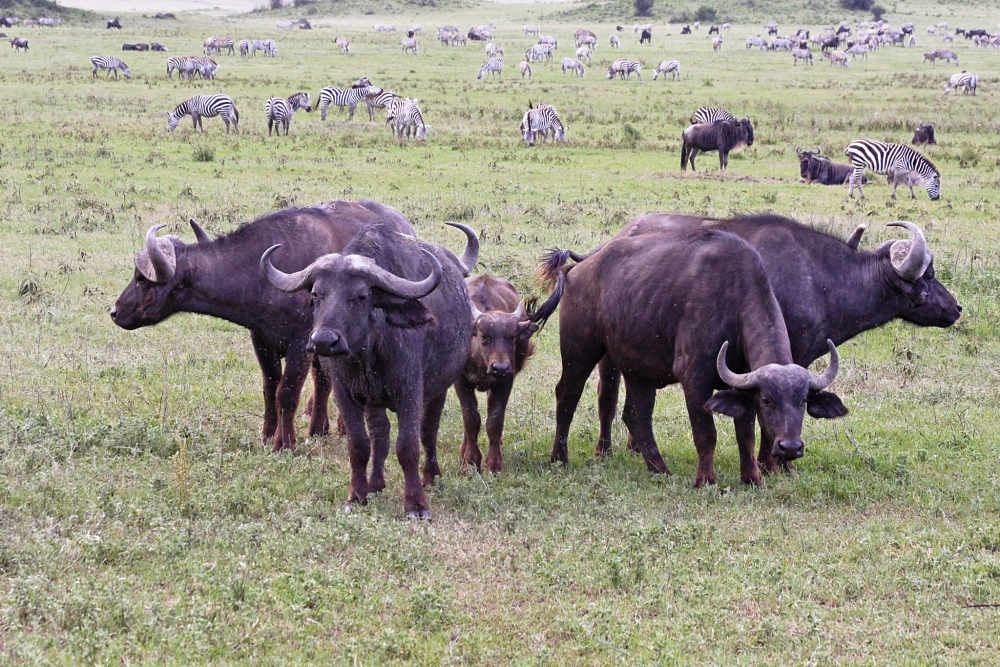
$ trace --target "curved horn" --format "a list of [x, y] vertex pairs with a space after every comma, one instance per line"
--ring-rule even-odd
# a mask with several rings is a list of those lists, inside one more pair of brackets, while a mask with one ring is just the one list
[[471, 228], [463, 224], [455, 222], [446, 222], [447, 225], [458, 228], [466, 234], [467, 240], [467, 244], [460, 261], [464, 269], [464, 276], [468, 276], [478, 261], [480, 245], [477, 233]]
[[291, 292], [299, 290], [309, 281], [315, 262], [304, 269], [294, 273], [285, 273], [275, 268], [269, 258], [272, 253], [282, 245], [278, 244], [270, 247], [263, 253], [259, 261], [259, 268], [270, 284], [282, 291]]
[[846, 241], [846, 243], [852, 250], [857, 250], [860, 241], [863, 234], [866, 230], [867, 226], [863, 224], [859, 224], [855, 229], [851, 235]]
[[721, 347], [717, 357], [716, 367], [720, 378], [728, 385], [736, 389], [752, 389], [755, 385], [754, 372], [741, 374], [731, 371], [728, 367], [726, 361], [726, 355], [730, 341], [726, 340]]
[[887, 226], [894, 226], [906, 228], [911, 234], [911, 241], [895, 241], [890, 248], [890, 257], [893, 267], [899, 276], [905, 280], [913, 282], [921, 277], [932, 259], [932, 255], [927, 248], [925, 237], [918, 226], [908, 221], [887, 222]]
[[817, 146], [815, 150], [816, 155], [821, 154], [821, 147]]
[[823, 389], [833, 382], [838, 372], [839, 366], [839, 358], [837, 350], [831, 339], [826, 339], [831, 356], [828, 368], [821, 375], [812, 375], [809, 384], [810, 390], [818, 391]]
[[145, 240], [145, 249], [149, 258], [155, 277], [155, 282], [165, 283], [174, 277], [176, 262], [175, 258], [169, 257], [164, 253], [160, 247], [156, 234], [158, 230], [166, 226], [163, 224], [151, 226], [147, 232]]
[[211, 239], [205, 231], [194, 218], [190, 218], [189, 223], [194, 233], [199, 244], [211, 242]]
[[518, 305], [515, 309], [511, 314], [515, 316], [519, 320], [525, 319], [525, 302], [523, 299], [519, 301]]
[[484, 314], [483, 311], [479, 310], [475, 303], [470, 299], [469, 303], [473, 322], [474, 323]]
[[414, 299], [421, 298], [434, 290], [440, 282], [442, 275], [442, 266], [436, 257], [425, 248], [420, 249], [432, 262], [431, 273], [421, 281], [413, 281], [400, 277], [381, 267], [368, 258], [354, 255], [348, 256], [353, 265], [353, 268], [365, 274], [377, 287], [397, 296]]

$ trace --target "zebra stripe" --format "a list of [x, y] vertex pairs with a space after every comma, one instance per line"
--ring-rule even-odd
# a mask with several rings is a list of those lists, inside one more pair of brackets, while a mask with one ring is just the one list
[[238, 126], [239, 114], [232, 99], [228, 96], [219, 94], [212, 95], [198, 95], [193, 97], [177, 106], [173, 111], [168, 114], [168, 131], [173, 131], [177, 126], [181, 118], [190, 114], [195, 128], [203, 131], [202, 118], [207, 117], [221, 116], [226, 126], [227, 135], [232, 124], [234, 131], [238, 133]]
[[374, 121], [374, 113], [376, 108], [388, 108], [389, 103], [400, 97], [393, 92], [374, 88], [377, 92], [366, 95], [365, 100], [369, 111], [370, 121]]
[[209, 37], [203, 44], [203, 51], [206, 56], [211, 55], [213, 50], [221, 54], [223, 49], [228, 49], [230, 55], [234, 54], [234, 47], [235, 43], [232, 38], [227, 38]]
[[547, 139], [548, 131], [552, 131], [554, 141], [565, 141], [565, 128], [556, 110], [553, 106], [543, 103], [534, 108], [529, 108], [522, 118], [521, 128], [523, 139], [529, 146], [534, 144], [537, 135], [541, 134], [543, 141]]
[[978, 80], [978, 76], [974, 73], [963, 70], [962, 72], [952, 75], [945, 87], [944, 92], [945, 95], [949, 94], [952, 89], [962, 89], [963, 94], [971, 94], [975, 97]]
[[498, 73], [502, 82], [502, 73], [504, 61], [502, 55], [498, 55], [489, 58], [486, 63], [483, 64], [478, 72], [477, 79], [482, 79], [485, 72], [489, 72], [491, 76]]
[[245, 57], [249, 55], [250, 45], [249, 40], [245, 39], [241, 39], [238, 43], [239, 52], [241, 56]]
[[132, 78], [127, 64], [113, 56], [93, 56], [89, 59], [93, 66], [92, 76], [96, 77], [99, 69], [107, 70], [107, 75], [109, 78], [113, 71], [117, 80], [118, 76], [118, 72], [120, 69], [126, 79]]
[[631, 73], [636, 73], [639, 80], [641, 80], [641, 70], [642, 66], [641, 62], [624, 59], [619, 59], [612, 62], [607, 71], [607, 79], [613, 79], [616, 74], [623, 80], [630, 79]]
[[322, 88], [318, 96], [321, 119], [325, 120], [328, 107], [332, 104], [341, 107], [347, 107], [349, 111], [349, 120], [353, 119], [357, 104], [369, 94], [374, 94], [378, 89], [370, 84], [367, 79], [363, 79], [349, 88], [343, 88], [332, 86]]
[[404, 131], [408, 140], [412, 134], [416, 139], [425, 140], [427, 129], [417, 99], [398, 98], [390, 104], [392, 126], [400, 142], [402, 142]]
[[664, 74], [664, 79], [666, 79], [666, 74], [670, 73], [673, 79], [676, 79], [680, 73], [679, 69], [680, 65], [679, 61], [672, 60], [670, 61], [662, 61], [654, 71], [653, 79], [656, 80], [660, 74]]
[[[940, 175], [935, 166], [921, 154], [906, 145], [865, 139], [859, 139], [850, 143], [844, 151], [854, 168], [849, 182], [849, 196], [853, 198], [853, 191], [856, 186], [862, 199], [864, 198], [861, 182], [864, 171], [868, 169], [878, 174], [892, 174], [909, 172], [920, 178], [920, 183], [927, 191], [930, 199], [937, 200], [940, 195]], [[895, 188], [892, 197], [895, 198]]]
[[696, 124], [713, 123], [720, 120], [735, 120], [734, 116], [726, 110], [721, 108], [709, 106], [703, 106], [698, 108], [691, 118], [692, 124]]
[[303, 109], [307, 112], [311, 111], [308, 94], [304, 92], [298, 92], [286, 99], [271, 97], [265, 102], [265, 113], [268, 124], [268, 132], [270, 137], [273, 125], [276, 134], [280, 137], [280, 127], [284, 126], [286, 137], [288, 133], [291, 120], [296, 110]]

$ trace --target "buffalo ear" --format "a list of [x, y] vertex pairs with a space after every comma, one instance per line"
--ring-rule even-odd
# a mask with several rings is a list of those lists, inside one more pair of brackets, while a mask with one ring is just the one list
[[416, 299], [407, 299], [388, 295], [384, 293], [378, 294], [379, 290], [374, 290], [374, 305], [385, 313], [386, 320], [389, 325], [401, 328], [414, 328], [428, 324], [436, 324], [436, 319], [429, 309]]
[[533, 334], [539, 330], [539, 325], [530, 321], [523, 321], [518, 323], [518, 338], [523, 341], [528, 340]]
[[817, 392], [810, 392], [807, 399], [807, 411], [809, 415], [815, 418], [835, 418], [847, 415], [849, 411], [837, 395], [831, 392], [823, 391]]
[[717, 391], [705, 404], [705, 409], [711, 412], [721, 413], [736, 419], [754, 416], [755, 407], [753, 401], [752, 392], [731, 389]]

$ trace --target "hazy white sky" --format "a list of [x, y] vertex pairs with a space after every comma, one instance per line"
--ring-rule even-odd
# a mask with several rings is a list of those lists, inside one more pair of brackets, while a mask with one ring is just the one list
[[104, 13], [125, 12], [151, 12], [197, 10], [210, 10], [215, 9], [227, 12], [242, 12], [249, 11], [260, 5], [266, 4], [266, 0], [115, 0], [58, 0], [58, 4], [70, 7], [93, 10]]

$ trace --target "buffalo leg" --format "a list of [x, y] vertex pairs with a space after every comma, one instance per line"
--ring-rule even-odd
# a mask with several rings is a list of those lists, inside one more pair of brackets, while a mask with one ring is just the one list
[[636, 445], [643, 456], [649, 471], [656, 473], [671, 474], [668, 469], [656, 445], [652, 427], [652, 419], [655, 400], [656, 387], [650, 384], [636, 381], [626, 377], [626, 398], [623, 414], [623, 418], [635, 440]]
[[474, 387], [467, 384], [463, 379], [459, 379], [454, 386], [461, 407], [464, 427], [464, 436], [460, 454], [460, 460], [465, 465], [473, 465], [480, 472], [482, 456], [478, 446], [478, 437], [481, 426], [481, 419], [478, 407], [478, 402]]
[[368, 481], [369, 492], [375, 493], [385, 489], [384, 470], [389, 448], [390, 424], [385, 409], [368, 407], [365, 411], [365, 416], [372, 449], [372, 469]]
[[362, 407], [353, 400], [339, 382], [334, 387], [335, 396], [340, 413], [344, 420], [348, 435], [348, 451], [351, 468], [351, 478], [348, 499], [348, 503], [366, 504], [369, 491], [367, 479], [367, 466], [371, 451], [371, 444], [365, 425], [364, 415]]
[[425, 403], [420, 429], [420, 435], [425, 455], [425, 460], [423, 470], [423, 483], [429, 486], [434, 484], [435, 477], [441, 475], [436, 452], [439, 425], [447, 394], [447, 390], [439, 396], [433, 398]]
[[[556, 388], [556, 433], [550, 458], [551, 462], [568, 463], [568, 451], [567, 444], [569, 428], [578, 403], [587, 379], [593, 368], [604, 354], [602, 348], [588, 349], [577, 346], [578, 341], [568, 340], [562, 346], [563, 368], [561, 376]], [[567, 350], [573, 350], [573, 356], [567, 355]]]
[[[396, 443], [396, 452], [398, 461], [403, 471], [405, 482], [404, 505], [408, 518], [430, 518], [429, 507], [419, 473], [419, 466], [421, 419], [424, 406], [422, 392], [419, 388], [414, 394], [401, 401], [397, 408], [398, 432]], [[418, 388], [422, 387], [422, 377], [415, 378]]]
[[293, 449], [295, 445], [294, 419], [300, 395], [311, 365], [311, 357], [304, 350], [304, 345], [288, 350], [286, 355], [284, 372], [276, 392], [279, 423], [274, 445], [275, 450], [286, 449]]
[[712, 414], [704, 408], [705, 404], [712, 394], [712, 386], [709, 382], [705, 387], [684, 385], [685, 398], [695, 446], [698, 454], [698, 463], [694, 486], [697, 488], [717, 482], [714, 467], [714, 454], [717, 438], [717, 433]]
[[[328, 411], [329, 397], [332, 387], [330, 378], [327, 372], [323, 369], [319, 359], [314, 356], [312, 362], [312, 369], [314, 392], [309, 404], [310, 413], [309, 436], [316, 436], [329, 434], [329, 426]], [[343, 424], [341, 423], [341, 431], [343, 434]]]
[[513, 375], [510, 375], [499, 382], [488, 392], [486, 428], [489, 440], [489, 449], [486, 460], [486, 468], [495, 474], [503, 469], [503, 459], [501, 449], [506, 410], [513, 384]]
[[740, 456], [741, 480], [745, 483], [757, 486], [762, 485], [761, 474], [754, 456], [755, 434], [755, 415], [751, 414], [745, 417], [734, 419], [735, 432]]
[[[264, 421], [262, 431], [262, 438], [265, 443], [275, 436], [278, 423], [278, 418], [276, 402], [276, 392], [281, 379], [282, 371], [280, 354], [273, 348], [264, 343], [257, 334], [252, 332], [251, 336], [254, 349], [263, 377], [264, 411]], [[279, 441], [275, 440], [275, 447]]]
[[[600, 424], [599, 438], [595, 450], [595, 456], [604, 456], [611, 453], [612, 443], [612, 427], [617, 407], [621, 376], [618, 368], [609, 357], [605, 356], [599, 364], [598, 405]], [[632, 445], [631, 435], [629, 440]]]

